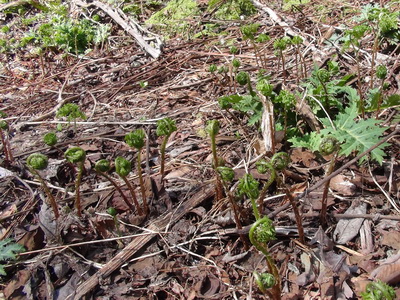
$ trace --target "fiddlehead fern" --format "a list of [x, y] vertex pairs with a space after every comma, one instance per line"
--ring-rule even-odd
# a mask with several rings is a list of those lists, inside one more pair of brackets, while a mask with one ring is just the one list
[[254, 223], [251, 228], [249, 232], [249, 237], [251, 242], [259, 251], [263, 253], [266, 258], [268, 268], [271, 274], [267, 273], [261, 274], [261, 275], [256, 272], [253, 273], [256, 279], [257, 284], [263, 293], [268, 293], [267, 289], [271, 288], [271, 298], [276, 299], [280, 299], [281, 290], [280, 285], [280, 279], [278, 271], [275, 263], [269, 253], [267, 243], [272, 240], [276, 240], [276, 232], [272, 222], [269, 218], [265, 216]]
[[82, 148], [78, 147], [73, 147], [68, 149], [65, 153], [65, 157], [68, 162], [77, 164], [78, 168], [78, 171], [75, 183], [75, 207], [77, 211], [77, 215], [80, 217], [82, 216], [81, 211], [80, 187], [82, 177], [84, 169], [84, 162], [86, 158], [86, 153]]
[[165, 118], [158, 121], [157, 122], [157, 127], [156, 132], [157, 136], [164, 136], [164, 138], [160, 147], [161, 159], [161, 165], [160, 170], [161, 178], [165, 177], [164, 176], [165, 164], [165, 153], [166, 147], [168, 140], [172, 133], [176, 131], [177, 129], [175, 121], [170, 118]]
[[31, 172], [37, 177], [41, 184], [48, 198], [56, 219], [59, 217], [58, 207], [57, 203], [48, 186], [37, 170], [44, 170], [48, 165], [48, 157], [45, 155], [38, 153], [33, 153], [28, 157], [26, 162]]
[[125, 141], [129, 146], [137, 149], [138, 150], [137, 159], [137, 171], [139, 179], [139, 183], [145, 212], [147, 215], [149, 211], [149, 208], [147, 202], [146, 192], [144, 184], [143, 175], [142, 177], [141, 158], [141, 149], [144, 147], [145, 143], [145, 137], [146, 137], [145, 133], [143, 129], [138, 129], [132, 132], [131, 132], [125, 136]]

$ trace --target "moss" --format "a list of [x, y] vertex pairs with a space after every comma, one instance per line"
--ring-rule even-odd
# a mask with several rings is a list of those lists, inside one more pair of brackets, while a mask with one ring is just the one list
[[306, 4], [310, 2], [310, 0], [285, 0], [282, 2], [284, 2], [283, 6], [283, 10], [291, 10], [292, 8], [292, 6], [297, 6]]
[[196, 1], [190, 0], [171, 0], [165, 7], [151, 16], [146, 22], [147, 24], [151, 24], [157, 27], [161, 31], [169, 36], [174, 36], [180, 33], [185, 33], [190, 25], [188, 21], [200, 13], [199, 12]]
[[215, 7], [220, 6], [215, 13], [215, 17], [222, 20], [235, 20], [240, 19], [241, 16], [249, 16], [255, 13], [256, 9], [250, 0], [228, 0], [221, 4], [221, 0], [209, 0], [209, 10], [215, 9]]

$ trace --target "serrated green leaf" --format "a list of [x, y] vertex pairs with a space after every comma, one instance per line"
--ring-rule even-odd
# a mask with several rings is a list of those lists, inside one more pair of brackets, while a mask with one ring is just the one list
[[[354, 101], [350, 106], [346, 108], [344, 113], [339, 113], [333, 122], [334, 128], [332, 127], [330, 122], [326, 119], [321, 120], [326, 128], [320, 131], [322, 136], [332, 135], [341, 142], [341, 149], [339, 153], [341, 155], [349, 156], [353, 151], [358, 153], [363, 152], [375, 145], [380, 141], [380, 137], [387, 128], [379, 126], [380, 121], [372, 118], [365, 120], [361, 120], [357, 121], [355, 120], [358, 115], [358, 110], [357, 105]], [[384, 148], [389, 144], [385, 143], [371, 151], [371, 158], [381, 164], [385, 155]], [[364, 156], [361, 160], [361, 162], [368, 158]]]
[[292, 143], [292, 147], [303, 147], [308, 149], [314, 152], [314, 151], [318, 151], [321, 140], [321, 135], [316, 132], [312, 132], [304, 135], [300, 137], [294, 137], [288, 140], [288, 141]]
[[[11, 241], [11, 239], [5, 239], [0, 241], [0, 261], [3, 261], [12, 260], [16, 259], [16, 255], [21, 252], [25, 249], [20, 245]], [[0, 275], [6, 275], [6, 273], [4, 269], [4, 266], [0, 264]]]

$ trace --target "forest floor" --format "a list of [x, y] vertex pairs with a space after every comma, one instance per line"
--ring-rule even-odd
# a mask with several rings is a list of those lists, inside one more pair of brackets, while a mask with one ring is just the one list
[[[166, 41], [158, 58], [152, 58], [117, 24], [109, 42], [83, 56], [65, 55], [53, 51], [39, 57], [28, 52], [1, 53], [0, 109], [6, 113], [9, 127], [3, 134], [10, 147], [12, 158], [1, 153], [0, 176], [0, 239], [10, 238], [24, 247], [17, 260], [4, 262], [7, 275], [1, 277], [0, 289], [6, 299], [165, 299], [269, 299], [258, 289], [253, 272], [268, 272], [265, 256], [250, 244], [247, 233], [254, 220], [250, 198], [236, 196], [236, 204], [242, 211], [240, 218], [242, 229], [237, 229], [228, 194], [235, 195], [238, 180], [249, 172], [262, 185], [269, 177], [257, 173], [255, 163], [260, 157], [272, 157], [265, 150], [259, 123], [248, 125], [248, 119], [256, 111], [244, 112], [222, 110], [217, 100], [223, 96], [246, 93], [246, 88], [235, 82], [232, 68], [209, 73], [210, 65], [229, 66], [233, 58], [240, 60], [239, 71], [250, 72], [255, 87], [257, 71], [265, 69], [269, 81], [275, 88], [305, 95], [298, 69], [295, 47], [285, 50], [285, 71], [273, 48], [274, 40], [294, 32], [305, 39], [299, 47], [307, 78], [315, 68], [327, 68], [332, 60], [340, 65], [339, 77], [352, 74], [346, 85], [357, 88], [358, 78], [362, 82], [361, 93], [367, 95], [374, 40], [371, 35], [364, 38], [359, 75], [353, 51], [341, 51], [333, 36], [344, 36], [344, 26], [353, 27], [355, 11], [360, 11], [368, 1], [357, 1], [349, 6], [338, 1], [314, 1], [285, 10], [274, 1], [260, 5], [256, 14], [247, 21], [261, 24], [258, 31], [269, 35], [271, 39], [255, 48], [253, 44], [242, 38], [240, 27], [244, 21], [220, 22], [225, 34], [188, 39], [195, 27]], [[263, 200], [262, 215], [270, 216], [276, 229], [276, 239], [268, 243], [268, 249], [278, 269], [282, 299], [358, 299], [369, 283], [378, 279], [391, 284], [400, 299], [400, 209], [400, 143], [398, 129], [398, 105], [382, 109], [377, 116], [386, 129], [379, 140], [395, 132], [388, 140], [382, 165], [370, 159], [361, 163], [351, 161], [359, 152], [336, 156], [333, 169], [345, 168], [329, 181], [325, 180], [332, 156], [324, 156], [304, 148], [293, 148], [281, 129], [277, 133], [273, 152], [287, 152], [290, 158], [289, 167], [278, 174], [281, 182], [272, 184]], [[141, 150], [145, 194], [150, 210], [148, 216], [140, 216], [129, 208], [116, 188], [94, 170], [95, 161], [123, 156], [135, 164], [138, 152], [123, 141], [127, 133], [142, 128], [146, 134], [146, 144]], [[216, 138], [218, 156], [223, 158], [225, 165], [234, 169], [235, 177], [220, 200], [216, 194], [216, 180], [210, 142], [205, 130], [208, 120], [219, 120], [220, 128]], [[386, 95], [400, 94], [400, 48], [383, 44], [379, 49], [379, 62], [388, 68]], [[41, 185], [25, 164], [28, 156], [39, 152], [49, 156], [49, 166], [41, 172], [59, 206], [60, 217], [56, 219]], [[74, 210], [76, 166], [66, 161], [63, 152], [76, 145], [87, 151], [81, 186], [81, 217]], [[157, 121], [166, 117], [175, 120], [177, 129], [169, 138], [166, 150], [165, 178], [160, 175], [160, 145], [163, 139], [156, 135]], [[310, 109], [299, 108], [305, 98], [296, 97], [298, 103], [292, 109], [291, 127], [303, 130], [310, 123], [322, 125]], [[75, 127], [56, 115], [57, 109], [65, 103], [77, 103], [88, 119], [78, 121]], [[285, 191], [295, 197], [306, 239], [300, 240], [293, 208]], [[127, 179], [133, 184], [139, 202], [144, 203], [135, 166]], [[51, 148], [43, 143], [43, 135], [55, 131], [59, 142]], [[130, 190], [115, 173], [109, 172], [127, 196]], [[194, 22], [200, 24], [209, 22], [213, 16], [205, 13]], [[325, 189], [327, 205], [326, 215], [320, 217]], [[232, 55], [228, 41], [233, 39], [239, 51]], [[107, 211], [111, 206], [118, 212], [116, 221]], [[374, 111], [365, 113], [364, 119], [376, 118]], [[276, 119], [282, 116], [282, 111], [275, 110]], [[272, 18], [271, 11], [275, 12], [280, 20]], [[61, 122], [64, 129], [56, 131]]]

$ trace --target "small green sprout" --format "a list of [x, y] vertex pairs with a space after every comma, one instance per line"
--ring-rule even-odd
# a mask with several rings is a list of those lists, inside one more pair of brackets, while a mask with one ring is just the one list
[[148, 214], [149, 210], [149, 208], [147, 202], [146, 192], [142, 175], [141, 160], [141, 151], [145, 144], [144, 140], [146, 136], [144, 130], [142, 129], [138, 129], [134, 131], [129, 133], [125, 136], [125, 141], [129, 146], [137, 149], [138, 150], [137, 159], [137, 172], [138, 174], [140, 187], [141, 191], [142, 199], [144, 206], [145, 213]]
[[256, 88], [260, 93], [266, 97], [271, 97], [273, 94], [273, 87], [269, 82], [267, 79], [263, 78], [259, 80], [258, 81], [256, 87]]
[[43, 140], [46, 145], [50, 146], [50, 147], [55, 145], [57, 142], [58, 141], [57, 138], [56, 134], [52, 132], [50, 132], [48, 133], [43, 136]]
[[274, 276], [270, 273], [261, 273], [261, 274], [254, 270], [253, 275], [257, 284], [259, 288], [262, 293], [266, 293], [267, 290], [271, 288], [276, 284], [276, 280]]
[[293, 36], [291, 42], [293, 45], [299, 45], [303, 43], [303, 41], [302, 37], [298, 36]]
[[[129, 189], [133, 200], [137, 209], [139, 215], [142, 216], [143, 214], [142, 209], [141, 209], [135, 194], [133, 186], [131, 184], [127, 178], [128, 174], [130, 173], [132, 169], [132, 165], [130, 161], [129, 161], [123, 157], [120, 156], [115, 158], [115, 170], [118, 175], [122, 178]], [[132, 205], [129, 201], [125, 201], [128, 206], [133, 210], [133, 206]], [[145, 203], [145, 200], [142, 201]]]
[[120, 229], [118, 220], [117, 215], [117, 211], [114, 207], [110, 207], [105, 211], [113, 218], [114, 224], [114, 225], [116, 229], [118, 236], [120, 236], [122, 235]]
[[300, 46], [303, 42], [303, 38], [299, 36], [293, 36], [291, 40], [291, 44], [294, 45], [295, 49], [295, 65], [297, 73], [297, 84], [301, 78], [305, 77], [306, 71], [306, 66], [302, 52], [300, 50]]
[[223, 181], [228, 183], [233, 181], [235, 175], [233, 169], [228, 167], [219, 166], [218, 168], [217, 166], [217, 170], [221, 177], [221, 178]]
[[324, 69], [318, 69], [316, 73], [316, 75], [318, 79], [321, 83], [322, 84], [326, 83], [330, 81], [330, 74], [328, 70]]
[[115, 170], [118, 175], [123, 178], [127, 177], [131, 171], [132, 170], [132, 166], [131, 162], [123, 157], [119, 156], [115, 158]]
[[232, 60], [232, 66], [236, 69], [238, 69], [240, 66], [241, 65], [240, 60], [235, 58], [235, 59]]
[[387, 70], [386, 66], [382, 65], [378, 65], [376, 71], [376, 75], [378, 79], [384, 80], [386, 78], [387, 74]]
[[334, 137], [330, 136], [327, 136], [321, 140], [319, 148], [319, 152], [323, 155], [326, 156], [338, 151], [340, 148], [340, 144], [338, 140]]
[[236, 75], [236, 81], [241, 85], [243, 85], [241, 86], [247, 85], [250, 80], [249, 76], [247, 72], [242, 71], [240, 72]]
[[280, 153], [276, 153], [271, 159], [271, 163], [273, 167], [276, 171], [281, 171], [287, 167], [288, 166], [290, 162], [290, 158], [288, 154], [284, 152], [278, 152]]
[[218, 68], [218, 73], [220, 74], [224, 74], [228, 73], [229, 69], [227, 66], [222, 66]]
[[281, 90], [278, 95], [274, 100], [275, 103], [277, 103], [281, 104], [283, 109], [284, 127], [284, 132], [285, 136], [286, 136], [288, 124], [288, 111], [289, 113], [292, 108], [295, 108], [296, 103], [296, 99], [294, 94], [286, 90]]
[[48, 186], [44, 180], [39, 173], [38, 170], [44, 170], [48, 165], [48, 157], [45, 155], [39, 153], [36, 153], [29, 155], [26, 162], [30, 171], [37, 177], [48, 198], [56, 219], [59, 217], [58, 205]]
[[259, 35], [258, 36], [256, 39], [256, 42], [259, 43], [264, 43], [270, 40], [270, 36], [266, 34], [263, 33]]
[[254, 96], [255, 94], [252, 88], [251, 83], [250, 77], [248, 73], [243, 71], [240, 71], [236, 76], [236, 80], [241, 86], [247, 85], [247, 88], [251, 96]]
[[144, 132], [142, 129], [138, 129], [134, 131], [127, 134], [124, 139], [125, 141], [130, 147], [135, 148], [140, 150], [141, 149], [144, 147], [145, 143], [144, 139], [146, 137]]
[[73, 147], [66, 150], [64, 155], [67, 161], [71, 163], [77, 164], [78, 168], [77, 176], [75, 182], [75, 207], [77, 211], [77, 215], [80, 217], [82, 216], [81, 211], [81, 207], [80, 186], [84, 170], [84, 162], [86, 158], [86, 153], [82, 148], [78, 147]]
[[0, 123], [0, 129], [3, 130], [8, 130], [9, 127], [7, 122], [5, 120], [1, 120]]
[[95, 165], [95, 170], [102, 173], [108, 172], [111, 168], [110, 163], [107, 159], [102, 159], [98, 161], [97, 161]]
[[141, 81], [140, 80], [139, 85], [142, 89], [144, 89], [148, 86], [148, 82], [146, 81]]
[[217, 70], [217, 66], [215, 64], [211, 64], [208, 69], [209, 72], [211, 73], [215, 73]]
[[394, 288], [389, 285], [379, 280], [378, 281], [369, 283], [366, 287], [366, 291], [361, 293], [361, 296], [363, 300], [392, 300], [396, 299], [396, 294]]
[[253, 23], [253, 24], [244, 25], [240, 27], [241, 32], [243, 35], [244, 39], [254, 40], [255, 38], [255, 34], [256, 34], [258, 30], [261, 25], [257, 23]]
[[[109, 161], [105, 159], [100, 159], [102, 160], [97, 161], [95, 165], [95, 169], [96, 173], [104, 177], [111, 182], [116, 189], [120, 194], [125, 202], [131, 210], [132, 211], [134, 211], [134, 207], [125, 195], [118, 184], [106, 173], [111, 169], [110, 163]], [[143, 215], [143, 212], [138, 202], [135, 194], [132, 187], [131, 189], [128, 184], [128, 187], [130, 190], [132, 198], [134, 202], [139, 215]], [[121, 168], [120, 164], [118, 167]]]
[[77, 128], [76, 123], [79, 118], [83, 120], [87, 119], [86, 115], [82, 112], [77, 104], [71, 103], [67, 103], [60, 107], [60, 108], [57, 112], [56, 116], [59, 117], [66, 117], [68, 122], [74, 121], [74, 132], [76, 135], [76, 130]]
[[232, 54], [236, 54], [240, 51], [239, 50], [236, 46], [231, 46], [229, 50], [230, 53]]
[[163, 142], [162, 143], [160, 147], [161, 159], [161, 167], [160, 171], [161, 177], [162, 179], [164, 177], [165, 161], [165, 153], [166, 147], [168, 140], [172, 133], [176, 131], [177, 129], [175, 121], [170, 118], [165, 118], [158, 121], [157, 122], [157, 127], [156, 132], [157, 136], [164, 136]]
[[215, 170], [218, 166], [218, 162], [216, 146], [216, 135], [218, 134], [219, 130], [219, 124], [218, 120], [210, 120], [212, 121], [208, 121], [205, 131], [207, 132], [210, 137], [211, 141], [211, 146], [213, 158], [213, 167]]

